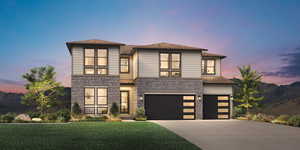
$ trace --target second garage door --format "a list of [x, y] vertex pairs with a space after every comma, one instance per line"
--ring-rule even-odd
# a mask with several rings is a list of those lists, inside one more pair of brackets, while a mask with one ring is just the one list
[[145, 111], [146, 115], [149, 120], [172, 120], [191, 119], [195, 119], [195, 96], [193, 95], [167, 95], [147, 94], [149, 95], [145, 95]]

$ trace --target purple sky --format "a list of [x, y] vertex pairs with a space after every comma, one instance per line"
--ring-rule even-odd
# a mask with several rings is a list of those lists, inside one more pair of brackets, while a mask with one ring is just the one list
[[250, 64], [260, 72], [265, 72], [264, 81], [280, 84], [286, 84], [300, 79], [300, 48], [300, 28], [300, 0], [267, 0], [263, 1], [259, 0], [244, 1], [218, 0], [203, 1], [199, 0], [189, 0], [185, 1], [177, 0], [164, 1], [148, 0], [109, 1], [91, 0], [74, 0], [70, 1], [54, 0], [43, 1], [19, 0], [1, 0], [0, 5], [0, 46], [1, 50], [0, 61], [1, 67], [0, 80], [11, 81], [22, 81], [21, 75], [33, 67], [44, 65], [54, 65], [58, 73], [58, 80], [69, 87], [70, 81], [70, 56], [65, 45], [66, 41], [93, 39], [100, 39], [133, 44], [147, 44], [157, 42], [166, 42], [191, 45], [209, 49], [209, 52], [224, 54], [228, 56], [222, 64], [223, 74], [229, 78], [237, 75], [236, 66]]

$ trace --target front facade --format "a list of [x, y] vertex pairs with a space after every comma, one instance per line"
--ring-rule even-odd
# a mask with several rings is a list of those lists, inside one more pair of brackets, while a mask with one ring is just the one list
[[229, 119], [232, 115], [232, 82], [221, 75], [221, 62], [226, 56], [208, 53], [206, 49], [167, 43], [159, 43], [147, 45], [128, 45], [121, 43], [99, 40], [86, 40], [80, 41], [67, 42], [67, 46], [71, 54], [72, 58], [71, 100], [72, 104], [78, 103], [85, 114], [98, 115], [107, 115], [112, 104], [116, 102], [120, 108], [121, 117], [128, 118], [133, 118], [138, 107], [144, 108], [148, 119], [167, 120], [196, 119]]

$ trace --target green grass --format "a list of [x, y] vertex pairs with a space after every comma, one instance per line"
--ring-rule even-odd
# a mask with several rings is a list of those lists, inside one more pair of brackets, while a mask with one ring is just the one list
[[156, 124], [148, 122], [114, 122], [110, 123], [104, 122], [79, 122], [81, 123], [59, 124], [0, 124], [0, 149], [3, 150], [200, 150], [196, 146], [166, 129]]

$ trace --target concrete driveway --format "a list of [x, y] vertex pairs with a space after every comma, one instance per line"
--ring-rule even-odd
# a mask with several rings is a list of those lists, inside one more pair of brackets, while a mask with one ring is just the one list
[[198, 146], [204, 150], [298, 150], [300, 147], [300, 128], [278, 125], [267, 123], [258, 122], [250, 121], [228, 120], [195, 120], [185, 121], [182, 120], [178, 121], [151, 121], [165, 127], [188, 140]]

